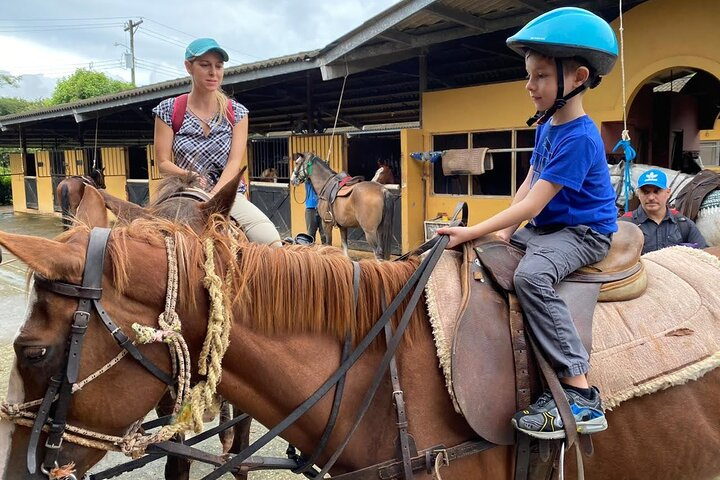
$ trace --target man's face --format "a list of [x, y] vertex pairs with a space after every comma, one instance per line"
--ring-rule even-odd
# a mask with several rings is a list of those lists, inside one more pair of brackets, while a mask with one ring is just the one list
[[664, 214], [669, 197], [671, 192], [669, 188], [665, 189], [662, 189], [656, 186], [646, 185], [637, 190], [639, 199], [643, 208], [647, 214], [656, 213], [660, 213]]

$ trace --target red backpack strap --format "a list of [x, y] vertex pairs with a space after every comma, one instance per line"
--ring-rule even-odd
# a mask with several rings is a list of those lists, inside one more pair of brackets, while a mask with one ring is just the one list
[[187, 107], [188, 98], [188, 94], [182, 94], [175, 98], [173, 106], [171, 121], [173, 133], [176, 134], [178, 133], [182, 125], [186, 111]]
[[227, 105], [227, 117], [233, 127], [235, 126], [235, 115], [233, 106], [232, 101], [229, 97]]

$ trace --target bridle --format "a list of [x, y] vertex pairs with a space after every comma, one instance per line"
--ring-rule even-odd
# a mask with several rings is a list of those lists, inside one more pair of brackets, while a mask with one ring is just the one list
[[[145, 357], [122, 330], [112, 320], [105, 310], [101, 302], [102, 292], [102, 280], [105, 254], [110, 232], [110, 228], [93, 228], [90, 234], [81, 285], [55, 280], [49, 280], [37, 273], [33, 276], [36, 286], [59, 295], [78, 299], [78, 307], [74, 314], [66, 351], [66, 360], [62, 368], [49, 379], [49, 383], [33, 425], [29, 441], [26, 459], [28, 472], [32, 475], [36, 475], [37, 461], [37, 450], [42, 430], [47, 427], [48, 435], [45, 446], [45, 455], [41, 468], [42, 473], [51, 478], [50, 472], [58, 467], [57, 462], [67, 424], [67, 416], [73, 392], [73, 385], [77, 382], [83, 342], [93, 309], [119, 346], [149, 372], [168, 386], [175, 384], [174, 379]], [[74, 475], [70, 474], [65, 477], [75, 479]]]
[[300, 156], [302, 159], [296, 166], [293, 172], [292, 177], [294, 180], [293, 184], [298, 185], [306, 181], [310, 173], [309, 169], [313, 168], [312, 167], [312, 162], [316, 157], [314, 156], [308, 160], [303, 153]]

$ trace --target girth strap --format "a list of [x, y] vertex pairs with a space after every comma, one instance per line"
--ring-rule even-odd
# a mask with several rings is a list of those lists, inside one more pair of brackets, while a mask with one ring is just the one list
[[[418, 471], [423, 470], [430, 474], [438, 455], [442, 454], [444, 460], [449, 462], [472, 455], [477, 454], [494, 447], [497, 445], [484, 439], [478, 439], [464, 442], [453, 447], [446, 448], [445, 446], [440, 445], [419, 451], [419, 454], [411, 459], [411, 463], [413, 471]], [[403, 473], [403, 467], [402, 462], [395, 460], [389, 461], [363, 468], [363, 469], [331, 477], [334, 480], [366, 480], [389, 479], [400, 478]]]

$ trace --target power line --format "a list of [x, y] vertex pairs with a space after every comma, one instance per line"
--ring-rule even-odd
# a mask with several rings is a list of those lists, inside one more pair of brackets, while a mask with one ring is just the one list
[[183, 42], [172, 37], [168, 37], [159, 32], [154, 32], [156, 31], [146, 28], [141, 28], [139, 32], [154, 38], [176, 46], [181, 46], [179, 47], [185, 48], [186, 44]]
[[141, 58], [136, 58], [137, 61], [143, 63], [147, 65], [155, 66], [169, 70], [175, 73], [187, 75], [185, 71], [178, 68], [149, 60]]
[[56, 31], [77, 30], [102, 29], [107, 28], [116, 28], [123, 24], [110, 24], [106, 25], [91, 25], [71, 26], [45, 27], [37, 27], [39, 28], [30, 27], [21, 29], [0, 27], [0, 33], [11, 33], [34, 32]]
[[[193, 39], [198, 38], [198, 36], [190, 34], [173, 27], [171, 27], [155, 20], [146, 17], [142, 17], [147, 21], [154, 23], [163, 27], [174, 31]], [[234, 53], [255, 59], [262, 60], [262, 58], [243, 52], [239, 51], [235, 49], [224, 47], [227, 50]]]
[[[0, 19], [0, 22], [5, 22], [28, 21], [34, 22], [45, 21], [72, 21], [95, 20], [100, 20], [123, 19], [127, 19], [127, 16], [121, 16], [119, 17], [91, 17], [69, 18], [44, 18], [22, 19]], [[136, 18], [143, 18], [141, 17], [133, 17]]]

